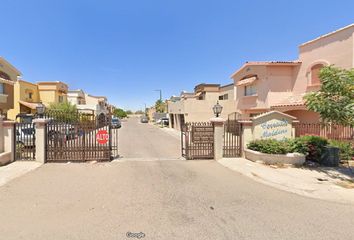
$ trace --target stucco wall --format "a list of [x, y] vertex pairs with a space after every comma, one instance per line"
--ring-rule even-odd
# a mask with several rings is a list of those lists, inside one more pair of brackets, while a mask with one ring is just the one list
[[290, 115], [296, 117], [298, 121], [306, 123], [317, 123], [319, 122], [320, 116], [319, 114], [311, 111], [301, 110], [291, 110], [293, 111], [289, 111], [283, 112]]
[[187, 100], [180, 99], [182, 100], [171, 102], [173, 101], [168, 101], [168, 112], [174, 114], [178, 114], [186, 112], [184, 110], [184, 102]]
[[303, 44], [299, 48], [299, 59], [302, 63], [296, 82], [293, 89], [294, 93], [300, 93], [312, 90], [308, 86], [310, 82], [310, 76], [309, 71], [312, 65], [314, 65], [317, 63], [323, 63], [332, 64], [338, 67], [349, 69], [354, 67], [354, 46], [353, 42], [354, 26], [353, 26], [335, 33], [311, 42]]
[[292, 88], [295, 81], [296, 66], [284, 66], [262, 65], [255, 65], [253, 66], [249, 66], [241, 70], [237, 75], [233, 77], [235, 84], [240, 80], [246, 76], [251, 75], [257, 75], [258, 79], [253, 83], [256, 87], [257, 91], [257, 94], [253, 96], [244, 96], [245, 92], [245, 86], [236, 86], [236, 107], [241, 113], [260, 112], [267, 110], [274, 104], [282, 101], [291, 95], [292, 95]]
[[57, 95], [55, 90], [47, 90], [43, 91], [39, 91], [39, 93], [40, 99], [44, 105], [48, 106], [53, 103], [54, 103], [58, 102], [56, 100], [57, 98], [58, 100]]

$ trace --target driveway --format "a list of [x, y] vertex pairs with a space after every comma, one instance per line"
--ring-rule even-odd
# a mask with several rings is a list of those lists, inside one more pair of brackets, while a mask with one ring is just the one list
[[181, 156], [180, 139], [172, 136], [155, 126], [145, 123], [140, 123], [140, 119], [136, 117], [133, 117], [122, 123], [122, 127], [119, 131], [119, 152], [121, 159], [138, 160], [155, 160], [159, 159], [164, 160], [172, 160], [179, 159]]
[[354, 206], [339, 204], [306, 198], [259, 184], [222, 166], [214, 161], [117, 161], [112, 163], [84, 164], [47, 164], [0, 187], [0, 227], [1, 239], [52, 240], [74, 239], [99, 240], [135, 239], [126, 237], [127, 232], [144, 233], [146, 239], [295, 239], [323, 240], [328, 239], [354, 239]]

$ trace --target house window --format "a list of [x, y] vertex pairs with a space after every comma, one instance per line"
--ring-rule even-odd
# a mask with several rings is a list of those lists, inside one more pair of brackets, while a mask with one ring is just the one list
[[31, 99], [32, 99], [33, 93], [29, 92], [31, 93], [28, 93], [28, 98]]
[[255, 85], [247, 85], [249, 86], [245, 86], [245, 90], [244, 94], [245, 96], [249, 96], [256, 95], [257, 94], [256, 87]]
[[5, 94], [4, 87], [4, 83], [0, 83], [0, 94]]
[[63, 96], [59, 96], [59, 102], [62, 103], [64, 99], [63, 100]]
[[228, 100], [228, 94], [224, 94], [224, 95], [219, 96], [219, 100]]
[[321, 68], [325, 65], [321, 64], [318, 64], [314, 65], [311, 69], [311, 85], [318, 85], [322, 82], [321, 81], [319, 77], [319, 75]]

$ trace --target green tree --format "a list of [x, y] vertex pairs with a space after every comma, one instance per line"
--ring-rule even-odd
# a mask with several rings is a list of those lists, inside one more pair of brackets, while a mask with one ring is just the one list
[[328, 66], [321, 69], [319, 76], [322, 84], [319, 91], [310, 93], [305, 96], [305, 102], [308, 109], [313, 111], [319, 113], [323, 122], [326, 123], [330, 122], [347, 126], [354, 126], [354, 69], [348, 70], [337, 68], [332, 66]]
[[127, 115], [130, 115], [134, 113], [130, 110], [128, 110], [126, 111]]
[[159, 100], [156, 101], [155, 106], [156, 112], [161, 113], [165, 112], [166, 110], [166, 105], [164, 101], [163, 103], [163, 101], [159, 99]]
[[50, 104], [49, 109], [50, 110], [55, 110], [64, 112], [69, 113], [77, 112], [77, 108], [76, 105], [74, 105], [69, 102], [64, 102], [62, 103], [54, 103]]
[[69, 122], [74, 122], [78, 120], [80, 118], [79, 117], [76, 105], [74, 105], [69, 102], [65, 102], [61, 103], [56, 103], [50, 104], [50, 105], [46, 111], [47, 116], [54, 119], [58, 121]]
[[123, 118], [127, 117], [127, 112], [126, 112], [122, 109], [118, 108], [114, 110], [113, 113], [114, 116], [119, 118]]

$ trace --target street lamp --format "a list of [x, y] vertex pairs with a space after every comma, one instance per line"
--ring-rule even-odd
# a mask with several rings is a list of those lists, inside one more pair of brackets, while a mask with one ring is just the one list
[[220, 113], [221, 114], [223, 107], [219, 104], [218, 100], [215, 106], [214, 104], [213, 111], [216, 117], [219, 117]]
[[39, 103], [36, 107], [36, 111], [38, 115], [38, 117], [39, 115], [41, 119], [45, 111], [45, 105], [41, 103]]

